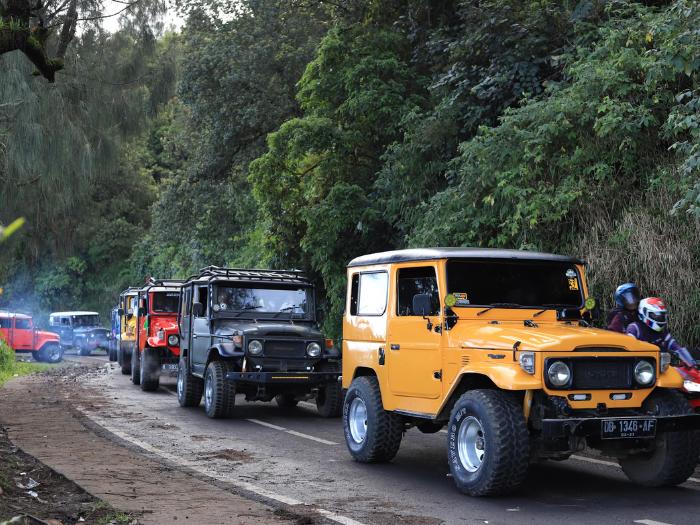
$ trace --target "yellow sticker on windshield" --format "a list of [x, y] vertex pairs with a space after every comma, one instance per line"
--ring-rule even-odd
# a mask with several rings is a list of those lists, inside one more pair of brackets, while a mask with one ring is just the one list
[[578, 279], [576, 278], [568, 278], [568, 282], [569, 290], [572, 291], [577, 291], [579, 290], [579, 286]]

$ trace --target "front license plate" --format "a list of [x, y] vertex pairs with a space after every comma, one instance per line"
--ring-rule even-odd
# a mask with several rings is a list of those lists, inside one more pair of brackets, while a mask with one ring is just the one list
[[601, 439], [645, 438], [653, 438], [656, 434], [656, 420], [653, 418], [626, 418], [622, 419], [603, 419], [601, 423]]
[[163, 364], [162, 366], [162, 370], [165, 371], [178, 371], [178, 364]]

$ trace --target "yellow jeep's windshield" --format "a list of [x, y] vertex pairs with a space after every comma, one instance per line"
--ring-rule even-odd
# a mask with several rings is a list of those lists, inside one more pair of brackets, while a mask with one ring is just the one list
[[542, 307], [583, 308], [583, 301], [581, 276], [573, 263], [553, 261], [509, 260], [448, 260], [447, 265], [447, 278], [448, 292], [454, 295], [456, 299], [455, 307], [483, 306], [518, 307]]

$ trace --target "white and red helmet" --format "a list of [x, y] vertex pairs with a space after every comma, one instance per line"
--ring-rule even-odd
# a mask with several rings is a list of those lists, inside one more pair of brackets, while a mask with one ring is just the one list
[[641, 300], [638, 309], [638, 314], [641, 321], [654, 331], [661, 332], [666, 328], [668, 320], [668, 311], [666, 305], [660, 298], [654, 297], [650, 297]]

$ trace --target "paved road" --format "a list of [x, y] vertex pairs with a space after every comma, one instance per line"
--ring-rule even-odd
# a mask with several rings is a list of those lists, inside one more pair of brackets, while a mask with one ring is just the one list
[[698, 523], [697, 515], [700, 508], [700, 472], [682, 487], [667, 489], [646, 489], [630, 484], [614, 464], [584, 456], [563, 462], [552, 462], [532, 468], [524, 488], [513, 497], [480, 499], [463, 496], [453, 487], [445, 457], [445, 433], [425, 435], [414, 429], [406, 434], [397, 458], [387, 465], [362, 465], [351, 460], [345, 447], [340, 419], [328, 420], [318, 417], [312, 404], [306, 403], [291, 411], [283, 411], [273, 403], [247, 403], [241, 398], [237, 400], [237, 417], [232, 420], [209, 420], [201, 409], [181, 409], [177, 403], [174, 377], [163, 378], [160, 391], [145, 394], [101, 355], [88, 358], [68, 357], [70, 361], [98, 363], [103, 373], [83, 376], [80, 380], [93, 391], [99, 390], [104, 398], [98, 402], [90, 398], [79, 401], [79, 409], [94, 422], [131, 444], [169, 461], [193, 468], [213, 480], [226, 481], [237, 487], [256, 492], [274, 502], [310, 504], [329, 512], [333, 521], [349, 524], [406, 523], [414, 525], [451, 524], [553, 524], [628, 523], [685, 525]]

